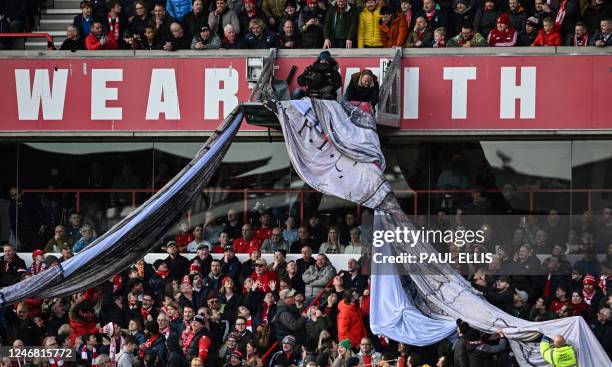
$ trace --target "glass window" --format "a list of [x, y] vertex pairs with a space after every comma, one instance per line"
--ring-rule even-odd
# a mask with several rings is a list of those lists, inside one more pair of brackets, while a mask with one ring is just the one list
[[11, 188], [16, 187], [17, 185], [17, 153], [18, 144], [14, 143], [0, 143], [0, 155], [3, 159], [0, 159], [0, 169], [2, 173], [0, 176], [0, 186], [1, 190], [0, 197], [0, 239], [4, 242], [9, 241], [15, 244], [15, 240], [11, 237], [11, 225], [15, 226], [15, 220], [11, 221], [11, 217], [9, 214], [10, 208], [14, 206], [14, 198], [11, 198]]

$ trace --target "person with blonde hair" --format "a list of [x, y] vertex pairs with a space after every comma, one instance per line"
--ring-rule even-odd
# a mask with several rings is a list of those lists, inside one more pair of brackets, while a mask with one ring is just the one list
[[245, 48], [254, 49], [267, 49], [272, 48], [277, 46], [278, 41], [278, 37], [276, 33], [269, 31], [264, 21], [258, 18], [254, 18], [249, 23], [249, 31], [245, 37]]
[[331, 226], [328, 231], [327, 242], [323, 243], [320, 248], [319, 253], [324, 254], [337, 254], [344, 253], [345, 246], [340, 243], [339, 238], [339, 231], [337, 227]]

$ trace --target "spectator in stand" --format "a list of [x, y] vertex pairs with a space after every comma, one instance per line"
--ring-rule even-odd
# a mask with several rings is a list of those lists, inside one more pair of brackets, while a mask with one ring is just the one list
[[206, 279], [205, 278], [205, 283], [204, 288], [209, 291], [208, 299], [210, 300], [210, 295], [211, 291], [216, 294], [216, 293], [221, 287], [221, 280], [223, 276], [222, 269], [222, 263], [219, 259], [214, 259], [211, 263], [211, 270]]
[[301, 253], [303, 247], [306, 246], [312, 248], [313, 244], [308, 228], [304, 226], [300, 226], [298, 229], [298, 239], [292, 243], [289, 253]]
[[474, 10], [468, 0], [459, 0], [455, 2], [455, 5], [449, 19], [449, 27], [447, 30], [448, 36], [460, 34], [461, 29], [462, 25], [467, 24], [473, 24], [474, 18]]
[[347, 269], [338, 273], [342, 276], [343, 283], [345, 288], [349, 289], [353, 289], [362, 294], [364, 290], [368, 289], [368, 282], [367, 277], [360, 273], [360, 268], [357, 261], [353, 258], [348, 260], [348, 265]]
[[537, 17], [532, 16], [527, 19], [523, 32], [519, 32], [517, 40], [517, 46], [531, 46], [535, 40], [538, 34], [539, 22]]
[[[210, 243], [209, 243], [205, 240], [204, 239], [203, 230], [203, 226], [201, 225], [196, 225], [193, 230], [193, 234], [194, 238], [191, 242], [188, 243], [186, 248], [187, 252], [194, 253], [196, 252], [200, 245], [204, 245], [209, 248], [210, 248]], [[210, 30], [208, 33], [210, 36]]]
[[106, 34], [113, 34], [114, 39], [118, 41], [118, 47], [123, 49], [124, 45], [123, 37], [123, 32], [128, 29], [128, 22], [126, 18], [122, 15], [122, 7], [119, 0], [114, 0], [110, 2], [110, 11], [104, 19], [106, 20], [104, 24]]
[[135, 36], [138, 35], [137, 40], [141, 40], [145, 32], [145, 28], [151, 25], [152, 22], [151, 15], [147, 10], [142, 0], [136, 0], [135, 3], [135, 15], [129, 19], [129, 28]]
[[271, 358], [269, 366], [271, 367], [278, 366], [297, 366], [301, 365], [302, 359], [299, 352], [296, 348], [296, 340], [302, 340], [299, 335], [286, 335], [282, 340], [281, 344], [283, 349], [274, 354]]
[[360, 343], [359, 353], [356, 355], [359, 359], [359, 365], [371, 366], [378, 365], [382, 358], [382, 354], [374, 349], [372, 341], [368, 337], [363, 337]]
[[80, 213], [76, 212], [72, 212], [69, 217], [69, 220], [66, 228], [66, 232], [67, 236], [72, 238], [72, 243], [78, 241], [81, 237], [81, 229], [83, 225], [81, 218]]
[[446, 47], [446, 32], [444, 28], [440, 27], [440, 28], [435, 29], [433, 33], [434, 36], [433, 45], [434, 48], [441, 48]]
[[[344, 97], [345, 100], [350, 101], [368, 102], [374, 109], [377, 104], [379, 92], [379, 86], [377, 78], [370, 69], [365, 69], [362, 71], [352, 75]], [[350, 234], [346, 236], [341, 236], [341, 238], [350, 238]], [[328, 234], [328, 243], [329, 241], [329, 232]], [[354, 226], [351, 230], [355, 228]]]
[[81, 237], [73, 246], [73, 253], [77, 253], [96, 240], [96, 238], [93, 227], [87, 224], [81, 228]]
[[175, 241], [170, 241], [167, 245], [167, 252], [169, 256], [165, 258], [165, 261], [168, 266], [170, 279], [179, 281], [188, 273], [189, 269], [189, 260], [183, 256], [179, 254], [178, 247]]
[[361, 241], [361, 230], [357, 227], [350, 230], [350, 240], [345, 249], [343, 253], [350, 254], [363, 254], [365, 245]]
[[[193, 265], [197, 262], [197, 263], [200, 268], [200, 273], [204, 274], [208, 274], [210, 271], [210, 265], [213, 259], [210, 253], [210, 249], [208, 245], [202, 243], [198, 245], [197, 250], [195, 257], [189, 263]], [[191, 274], [191, 267], [190, 272]]]
[[156, 33], [156, 29], [154, 25], [149, 25], [145, 27], [144, 34], [141, 38], [139, 42], [139, 49], [144, 50], [157, 50], [161, 49], [160, 43]]
[[250, 22], [255, 19], [259, 19], [266, 23], [268, 22], [266, 18], [257, 7], [257, 0], [244, 0], [244, 9], [239, 15], [240, 28], [244, 30], [248, 30]]
[[91, 31], [89, 35], [85, 40], [85, 43], [87, 50], [114, 50], [118, 48], [117, 42], [112, 32], [107, 34], [105, 34], [101, 23], [97, 21], [94, 21], [91, 27]]
[[508, 14], [504, 13], [498, 17], [497, 22], [496, 28], [490, 31], [488, 37], [488, 45], [492, 47], [511, 47], [515, 45], [517, 40], [517, 32], [510, 24], [509, 18]]
[[160, 4], [156, 4], [153, 11], [153, 18], [152, 22], [156, 28], [156, 32], [160, 40], [166, 40], [171, 38], [172, 36], [170, 29], [171, 24], [176, 21], [169, 16], [168, 17], [166, 10], [164, 6]]
[[311, 247], [307, 246], [303, 246], [300, 251], [300, 252], [302, 256], [301, 258], [296, 260], [296, 262], [298, 269], [298, 274], [302, 275], [308, 268], [316, 263], [316, 261], [312, 256], [312, 251]]
[[166, 0], [166, 8], [169, 15], [176, 20], [180, 22], [190, 11], [192, 5], [190, 0]]
[[412, 29], [414, 25], [414, 12], [412, 6], [412, 4], [410, 0], [401, 0], [399, 12], [403, 15], [407, 25], [408, 29]]
[[241, 31], [240, 24], [237, 13], [227, 7], [227, 1], [223, 0], [216, 0], [216, 6], [215, 10], [210, 13], [208, 17], [208, 24], [211, 30], [215, 34], [219, 35], [221, 38], [225, 33], [225, 27], [232, 24], [234, 32], [238, 35]]
[[524, 29], [528, 16], [526, 11], [519, 0], [508, 0], [508, 14], [511, 26], [516, 30], [520, 30]]
[[272, 271], [268, 270], [266, 261], [261, 258], [255, 261], [255, 271], [251, 274], [251, 278], [255, 284], [256, 287], [255, 290], [264, 294], [275, 290], [278, 279], [278, 277], [276, 273]]
[[277, 340], [281, 340], [286, 336], [291, 334], [300, 340], [305, 340], [305, 329], [306, 315], [300, 313], [295, 305], [295, 298], [296, 292], [292, 289], [286, 289], [279, 292], [280, 303], [277, 306], [276, 312], [273, 323], [275, 335]]
[[254, 233], [253, 229], [251, 225], [247, 223], [242, 226], [242, 237], [235, 239], [232, 245], [236, 253], [250, 253], [252, 249], [260, 250], [261, 246], [261, 241], [254, 238]]
[[606, 19], [602, 19], [600, 23], [600, 31], [596, 32], [593, 36], [590, 42], [590, 45], [600, 47], [612, 46], [612, 18], [608, 18]]
[[241, 263], [235, 255], [234, 249], [229, 245], [224, 248], [224, 255], [221, 260], [222, 264], [222, 270], [223, 274], [231, 276], [236, 282], [239, 276], [241, 267]]
[[284, 13], [285, 9], [286, 0], [262, 0], [261, 8], [265, 15], [266, 15], [269, 26], [273, 29], [277, 28], [280, 20]]
[[328, 284], [333, 278], [336, 273], [336, 269], [329, 262], [328, 258], [323, 254], [319, 254], [315, 264], [310, 266], [303, 274], [302, 276], [305, 286], [305, 292], [306, 304], [309, 304]]
[[50, 253], [59, 253], [63, 247], [67, 245], [72, 247], [72, 238], [68, 237], [66, 231], [65, 227], [61, 225], [57, 225], [54, 230], [54, 237], [48, 241], [47, 245], [45, 246], [44, 251]]
[[225, 248], [229, 245], [229, 246], [233, 245], [229, 238], [228, 234], [226, 232], [222, 232], [219, 236], [218, 242], [214, 245], [211, 252], [214, 253], [223, 253]]
[[534, 4], [535, 10], [534, 14], [531, 15], [534, 16], [539, 19], [539, 24], [543, 23], [544, 18], [551, 17], [554, 15], [553, 12], [548, 4], [546, 0], [535, 0]]
[[159, 333], [159, 326], [156, 321], [147, 321], [145, 324], [145, 337], [147, 338], [144, 344], [144, 348], [141, 349], [140, 354], [145, 362], [145, 366], [153, 365], [154, 366], [160, 366], [164, 365], [167, 357], [166, 337]]
[[433, 38], [433, 34], [429, 27], [428, 23], [426, 18], [422, 16], [418, 16], [415, 21], [415, 25], [413, 30], [408, 36], [405, 46], [409, 48], [414, 47], [420, 48], [425, 47], [430, 47], [432, 43]]
[[590, 32], [594, 33], [600, 26], [601, 20], [606, 19], [612, 16], [612, 2], [604, 0], [595, 0], [586, 4], [586, 9], [580, 9], [583, 14], [583, 18]]
[[302, 49], [302, 38], [300, 34], [296, 30], [296, 24], [292, 20], [288, 19], [282, 23], [282, 30], [279, 36], [279, 44], [281, 48], [290, 49]]
[[339, 242], [339, 232], [337, 227], [334, 226], [330, 227], [328, 232], [327, 241], [322, 244], [319, 250], [320, 254], [339, 254], [344, 253], [345, 246]]
[[0, 286], [5, 287], [16, 283], [20, 281], [23, 274], [25, 274], [27, 270], [25, 262], [21, 258], [17, 256], [14, 245], [8, 243], [3, 246], [4, 255], [0, 259]]
[[593, 313], [597, 312], [600, 303], [603, 298], [603, 294], [602, 294], [600, 289], [596, 286], [595, 277], [587, 273], [583, 280], [583, 284], [582, 293], [584, 302], [590, 306]]
[[380, 16], [381, 18], [379, 26], [381, 34], [382, 43], [382, 47], [388, 48], [395, 47], [402, 47], [406, 41], [407, 35], [407, 26], [405, 18], [400, 12], [396, 13], [389, 7], [385, 6], [380, 9]]
[[[278, 41], [277, 34], [271, 31], [267, 30], [267, 27], [263, 21], [259, 19], [252, 19], [249, 24], [249, 31], [245, 37], [245, 48], [252, 49], [264, 49], [275, 48]], [[265, 239], [257, 238], [261, 241]]]
[[[561, 36], [555, 28], [554, 20], [550, 17], [543, 19], [543, 29], [539, 31], [538, 35], [535, 40], [532, 46], [561, 46]], [[536, 233], [536, 240], [537, 238], [537, 231]]]
[[26, 19], [28, 15], [29, 10], [29, 2], [22, 0], [4, 0], [1, 8], [2, 14], [8, 22], [8, 27], [9, 33], [20, 33], [26, 31]]
[[190, 34], [196, 35], [203, 27], [208, 25], [208, 16], [209, 8], [204, 6], [204, 0], [194, 0], [191, 6], [191, 11], [185, 15], [182, 21], [185, 31]]
[[488, 39], [489, 32], [494, 29], [496, 29], [496, 22], [501, 14], [501, 10], [497, 8], [496, 0], [485, 0], [483, 7], [477, 10], [474, 20], [474, 30], [479, 33], [484, 37]]
[[93, 10], [93, 14], [94, 18], [98, 19], [102, 19], [106, 17], [108, 13], [109, 9], [107, 5], [108, 5], [108, 1], [106, 0], [90, 0]]
[[286, 252], [290, 251], [289, 250], [289, 243], [284, 240], [282, 236], [282, 228], [276, 227], [272, 230], [270, 238], [265, 240], [262, 245], [261, 249], [261, 253], [265, 254], [269, 254], [273, 253], [277, 250], [281, 249]]
[[338, 339], [340, 340], [349, 339], [352, 348], [357, 348], [361, 340], [367, 336], [367, 332], [363, 322], [362, 313], [359, 306], [359, 297], [358, 293], [351, 290], [344, 291], [343, 299], [339, 301], [338, 308], [339, 312], [337, 316], [338, 334]]
[[81, 14], [75, 16], [72, 24], [76, 27], [77, 31], [81, 34], [83, 38], [87, 37], [89, 35], [92, 23], [94, 21], [92, 5], [90, 1], [81, 1], [80, 6]]
[[292, 260], [287, 263], [286, 270], [287, 274], [285, 279], [290, 287], [298, 292], [298, 293], [303, 294], [305, 293], [305, 285], [302, 278], [302, 274], [299, 273], [298, 264]]
[[46, 267], [45, 258], [44, 259], [45, 252], [42, 250], [34, 250], [32, 254], [32, 263], [29, 268], [27, 272], [28, 275], [35, 275], [43, 271], [48, 267]]
[[596, 337], [608, 355], [608, 357], [612, 359], [612, 312], [610, 308], [606, 307], [602, 307], [597, 314], [597, 318], [593, 325], [593, 331]]
[[580, 5], [579, 0], [563, 0], [559, 2], [559, 8], [555, 10], [557, 10], [555, 21], [555, 27], [562, 37], [566, 37], [570, 34], [574, 32], [575, 26], [577, 22], [581, 19], [580, 9]]
[[447, 47], [486, 47], [487, 43], [486, 39], [479, 33], [474, 32], [472, 24], [464, 24], [461, 29], [461, 32], [456, 36], [450, 39], [447, 44]]
[[298, 28], [299, 13], [297, 12], [298, 8], [295, 0], [287, 0], [285, 4], [285, 10], [282, 16], [277, 24], [279, 25], [275, 28], [272, 28], [272, 30], [278, 29], [279, 32], [282, 31], [282, 27], [286, 20], [290, 20], [294, 23], [294, 28]]
[[335, 5], [330, 6], [326, 14], [324, 22], [324, 43], [323, 48], [352, 48], [353, 42], [357, 35], [357, 30], [358, 16], [357, 9], [348, 4], [347, 0], [336, 0]]
[[[302, 74], [297, 79], [298, 85], [307, 89], [298, 89], [294, 92], [293, 99], [299, 99], [306, 96], [320, 99], [337, 100], [337, 91], [341, 85], [341, 77], [338, 71], [338, 64], [328, 51], [323, 51], [312, 65], [308, 66]], [[311, 234], [317, 233], [312, 231], [312, 227], [308, 229]], [[315, 241], [317, 248], [320, 243]]]
[[381, 32], [379, 25], [380, 19], [380, 9], [377, 5], [375, 0], [365, 0], [365, 6], [359, 14], [359, 19], [357, 35], [359, 49], [360, 48], [379, 48], [383, 46]]
[[423, 4], [422, 9], [419, 9], [415, 15], [417, 17], [421, 16], [426, 18], [429, 25], [431, 29], [435, 29], [441, 27], [448, 28], [448, 20], [446, 11], [441, 9], [435, 2], [434, 0], [423, 0]]
[[259, 216], [259, 222], [260, 226], [256, 227], [254, 231], [254, 238], [255, 238], [262, 242], [270, 237], [273, 228], [271, 214], [269, 210], [263, 210]]
[[[183, 253], [187, 251], [187, 245], [194, 240], [194, 236], [193, 232], [189, 231], [189, 226], [187, 222], [183, 221], [178, 224], [178, 230], [175, 236], [174, 240], [177, 245], [179, 249], [179, 252]], [[171, 42], [171, 38], [162, 41], [167, 43]]]
[[588, 32], [586, 26], [583, 22], [576, 22], [574, 33], [570, 34], [566, 37], [565, 46], [583, 47], [589, 45], [589, 41]]
[[[314, 252], [318, 252], [319, 247], [321, 243], [325, 241], [327, 237], [327, 230], [323, 224], [319, 215], [315, 213], [315, 214], [311, 215], [308, 221], [308, 229], [311, 235], [313, 242], [314, 247], [312, 248]], [[336, 70], [337, 76], [335, 77], [339, 77], [339, 73]], [[339, 83], [337, 88], [341, 87]], [[321, 53], [325, 55], [325, 51]], [[335, 82], [333, 85], [336, 86]]]
[[242, 282], [247, 278], [251, 276], [251, 275], [255, 270], [255, 261], [261, 257], [261, 254], [259, 250], [253, 249], [249, 254], [249, 259], [245, 261], [241, 264], [240, 279], [239, 277], [240, 282]]
[[[307, 6], [303, 7], [298, 18], [298, 24], [299, 32], [302, 36], [302, 48], [307, 48], [307, 49], [323, 47], [324, 40], [323, 27], [325, 19], [325, 12], [318, 6], [319, 2], [318, 0], [307, 0]], [[291, 244], [294, 241], [290, 241]]]
[[298, 240], [298, 229], [296, 225], [296, 221], [294, 217], [289, 216], [285, 221], [285, 229], [283, 229], [283, 240], [287, 241], [287, 242], [290, 246], [294, 242]]
[[[240, 237], [241, 233], [242, 223], [237, 212], [233, 209], [229, 209], [227, 213], [225, 224], [225, 231], [229, 236], [230, 240], [232, 241]], [[213, 31], [212, 29], [211, 27], [211, 31]]]

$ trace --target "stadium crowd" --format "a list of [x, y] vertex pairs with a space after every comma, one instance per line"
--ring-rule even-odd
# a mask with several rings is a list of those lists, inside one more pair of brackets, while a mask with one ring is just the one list
[[[183, 50], [226, 49], [311, 48], [454, 47], [567, 46], [612, 46], [612, 5], [609, 0], [453, 0], [334, 0], [214, 0], [95, 0], [80, 2], [81, 14], [76, 15], [61, 48], [67, 50], [157, 49], [169, 51]], [[37, 6], [35, 1], [5, 0], [0, 5], [0, 32], [18, 32], [32, 29]], [[10, 42], [3, 42], [4, 48], [10, 48]]]
[[[503, 333], [491, 335], [478, 332], [461, 320], [457, 321], [459, 341], [453, 346], [448, 340], [426, 347], [410, 346], [372, 334], [369, 328], [369, 281], [372, 247], [366, 235], [372, 214], [368, 209], [359, 217], [352, 213], [334, 215], [328, 224], [315, 212], [300, 224], [296, 218], [277, 210], [251, 212], [245, 224], [237, 211], [229, 210], [224, 218], [215, 219], [209, 213], [205, 223], [192, 226], [186, 221], [178, 224], [178, 229], [162, 248], [169, 255], [150, 264], [143, 260], [99, 286], [63, 299], [29, 299], [4, 309], [0, 321], [1, 345], [24, 346], [67, 346], [77, 348], [78, 365], [91, 366], [278, 366], [512, 366], [516, 365]], [[419, 216], [416, 223], [434, 229], [480, 228], [485, 234], [485, 242], [461, 246], [442, 244], [455, 257], [460, 252], [496, 252], [496, 257], [489, 265], [456, 265], [488, 301], [514, 316], [533, 321], [541, 321], [580, 315], [590, 326], [608, 354], [612, 356], [612, 282], [607, 281], [612, 269], [612, 208], [605, 208], [599, 217], [587, 211], [576, 224], [569, 223], [553, 208], [544, 216], [526, 215], [516, 218], [509, 231], [488, 216], [496, 211], [486, 193], [474, 190], [469, 198], [438, 210], [431, 224]], [[54, 236], [32, 252], [32, 265], [27, 267], [11, 244], [4, 244], [4, 255], [0, 259], [0, 286], [7, 286], [59, 264], [80, 251], [96, 238], [95, 229], [77, 213], [72, 213], [67, 224], [55, 226]], [[351, 254], [345, 268], [337, 270], [329, 260], [337, 254]], [[69, 365], [74, 362], [43, 360], [36, 365], [52, 366]], [[601, 263], [595, 256], [598, 249], [608, 254]], [[271, 255], [272, 261], [263, 261], [262, 254]], [[287, 260], [287, 254], [299, 254], [296, 259]], [[581, 257], [571, 264], [569, 254]], [[248, 254], [241, 263], [236, 254]]]

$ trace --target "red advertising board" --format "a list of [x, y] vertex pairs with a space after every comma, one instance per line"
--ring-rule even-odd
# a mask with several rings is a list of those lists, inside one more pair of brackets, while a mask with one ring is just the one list
[[[175, 131], [214, 130], [220, 121], [236, 104], [247, 100], [251, 92], [246, 76], [246, 58], [127, 58], [105, 59], [83, 58], [57, 59], [0, 59], [0, 76], [2, 83], [0, 131]], [[609, 111], [610, 92], [612, 85], [611, 58], [604, 56], [536, 55], [530, 56], [424, 56], [403, 58], [402, 83], [402, 110], [401, 129], [406, 130], [521, 130], [612, 129], [612, 115]], [[379, 69], [382, 59], [373, 57], [346, 57], [338, 59], [346, 86], [349, 75], [363, 68]], [[298, 66], [298, 75], [313, 58], [282, 57], [277, 60], [278, 69], [277, 76], [283, 79], [292, 65]], [[245, 124], [243, 130], [258, 129]]]

